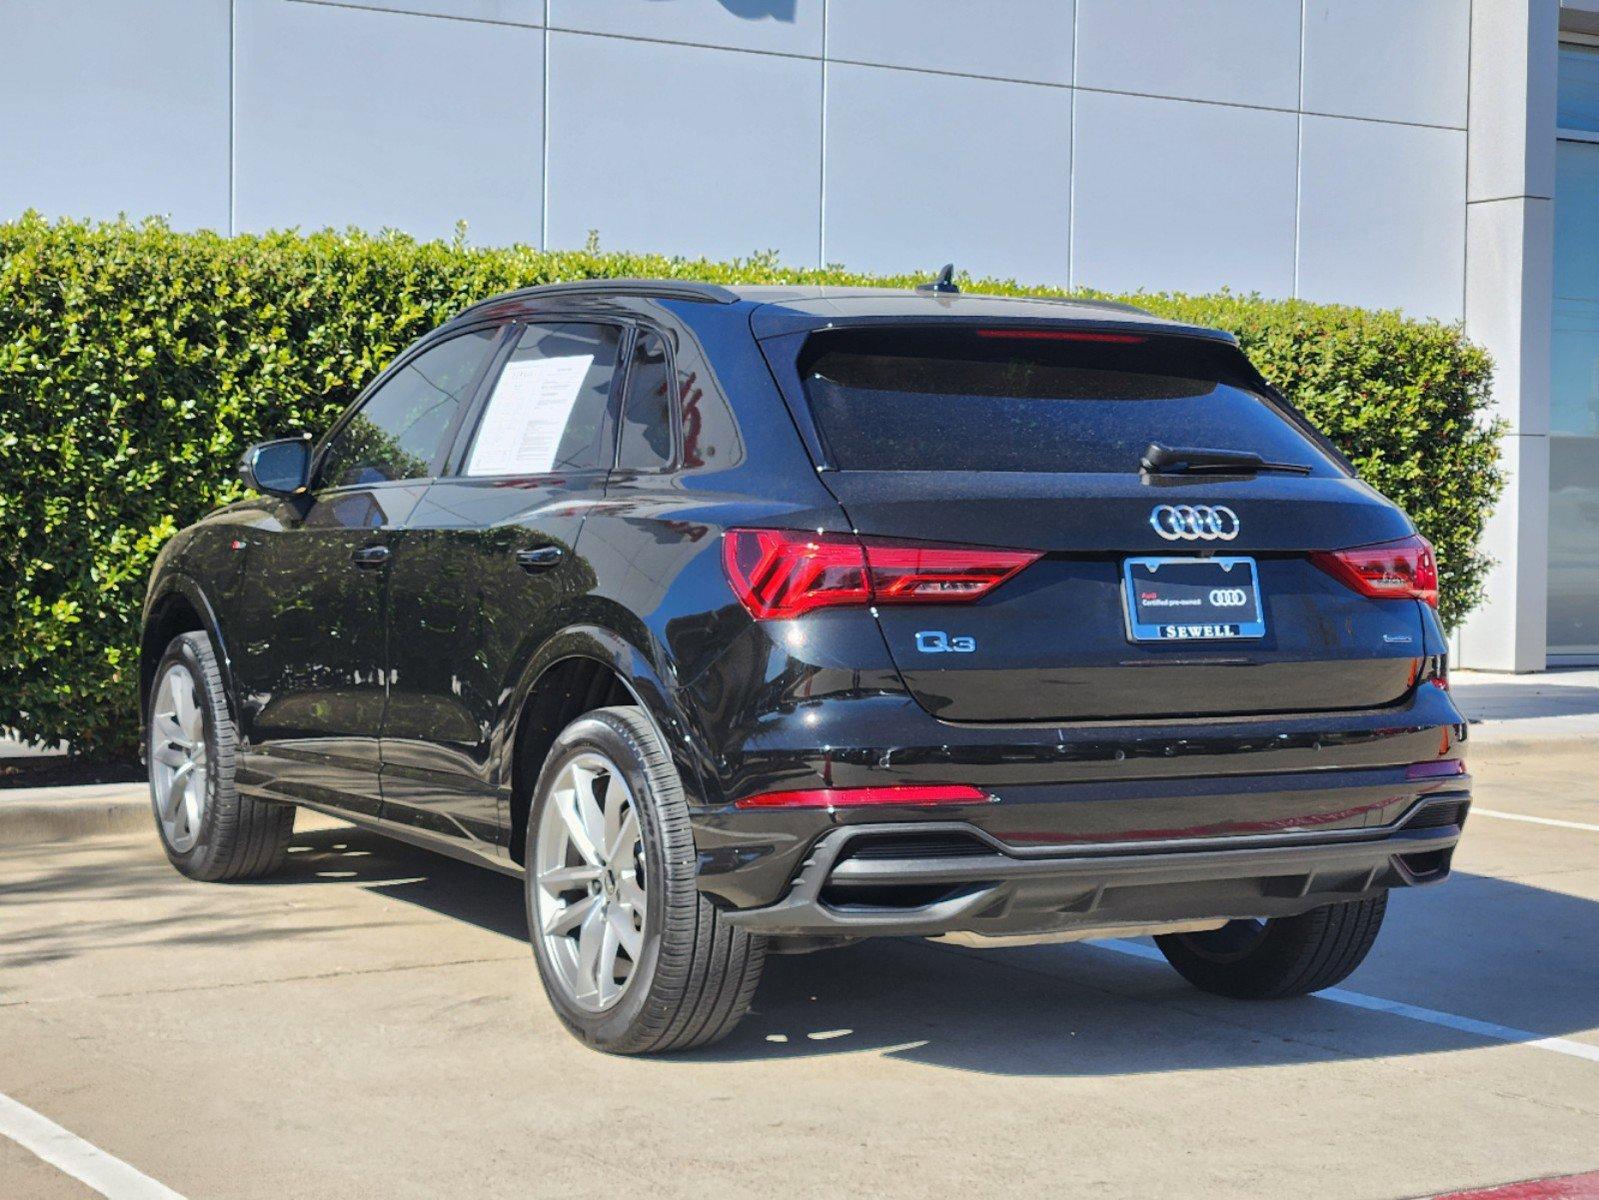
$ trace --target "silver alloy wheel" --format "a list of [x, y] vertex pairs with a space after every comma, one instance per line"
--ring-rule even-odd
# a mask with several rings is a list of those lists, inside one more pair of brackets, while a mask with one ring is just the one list
[[638, 974], [646, 929], [647, 902], [642, 839], [635, 801], [619, 768], [603, 755], [590, 751], [577, 755], [562, 768], [542, 809], [532, 866], [535, 889], [535, 918], [546, 956], [569, 999], [584, 1010], [599, 1012], [615, 1004]]
[[198, 839], [208, 800], [208, 768], [204, 716], [193, 675], [183, 663], [173, 663], [164, 673], [154, 694], [150, 723], [149, 765], [156, 814], [168, 845], [179, 854], [190, 850]]

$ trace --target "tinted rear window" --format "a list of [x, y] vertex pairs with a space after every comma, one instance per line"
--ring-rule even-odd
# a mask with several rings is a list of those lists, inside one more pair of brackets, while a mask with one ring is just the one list
[[1222, 359], [1212, 347], [1168, 338], [1119, 346], [1011, 335], [1006, 332], [894, 331], [832, 331], [810, 339], [798, 365], [814, 415], [834, 462], [840, 469], [1135, 473], [1149, 443], [1255, 452], [1268, 460], [1303, 463], [1320, 476], [1342, 473], [1290, 418], [1265, 398], [1226, 378]]

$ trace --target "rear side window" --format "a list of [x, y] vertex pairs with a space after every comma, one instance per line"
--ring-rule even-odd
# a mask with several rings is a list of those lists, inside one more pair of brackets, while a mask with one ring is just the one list
[[620, 437], [619, 468], [656, 472], [669, 466], [673, 458], [673, 447], [671, 366], [663, 338], [654, 331], [642, 331], [636, 342], [629, 371]]
[[839, 469], [880, 470], [1135, 473], [1149, 443], [1255, 452], [1268, 460], [1302, 463], [1318, 476], [1343, 473], [1285, 413], [1241, 384], [1227, 381], [1213, 348], [1172, 339], [1151, 339], [1121, 344], [1060, 340], [1032, 330], [900, 330], [833, 331], [809, 340], [798, 364], [812, 412]]
[[618, 356], [619, 328], [580, 322], [527, 325], [494, 385], [475, 434], [463, 474], [470, 476], [550, 474], [608, 467], [613, 423], [612, 394]]

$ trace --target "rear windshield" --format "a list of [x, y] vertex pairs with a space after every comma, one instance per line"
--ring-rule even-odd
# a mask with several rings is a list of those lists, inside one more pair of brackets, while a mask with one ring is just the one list
[[830, 331], [810, 338], [798, 364], [806, 393], [833, 462], [839, 469], [875, 470], [1136, 473], [1148, 444], [1255, 452], [1267, 460], [1304, 464], [1316, 475], [1343, 474], [1305, 431], [1266, 398], [1226, 378], [1225, 359], [1237, 352], [1181, 339], [1152, 339], [1123, 344], [1057, 340], [1029, 330], [960, 330]]

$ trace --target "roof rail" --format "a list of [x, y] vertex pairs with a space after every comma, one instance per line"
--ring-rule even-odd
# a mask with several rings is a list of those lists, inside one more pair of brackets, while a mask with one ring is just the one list
[[705, 303], [730, 304], [738, 302], [738, 296], [728, 289], [712, 283], [684, 280], [629, 278], [596, 278], [573, 280], [527, 287], [487, 298], [463, 309], [456, 318], [465, 316], [485, 306], [517, 300], [566, 295], [605, 295], [624, 294], [679, 299]]

